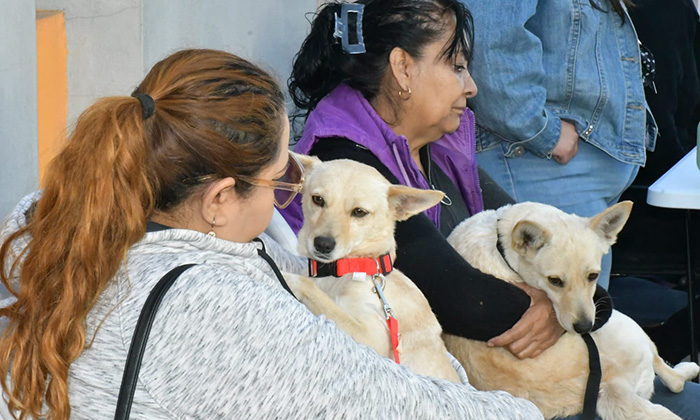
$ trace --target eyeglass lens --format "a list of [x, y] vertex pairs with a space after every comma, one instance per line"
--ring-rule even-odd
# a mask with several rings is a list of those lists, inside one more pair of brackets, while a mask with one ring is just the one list
[[[279, 178], [274, 180], [291, 184], [297, 184], [301, 182], [303, 173], [303, 170], [296, 159], [290, 154], [285, 173]], [[277, 187], [274, 191], [275, 202], [277, 206], [282, 208], [287, 206], [292, 200], [296, 194], [296, 192], [278, 188]]]

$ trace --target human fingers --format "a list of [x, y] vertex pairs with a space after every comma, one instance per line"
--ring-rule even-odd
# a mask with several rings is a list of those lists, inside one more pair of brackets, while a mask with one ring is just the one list
[[516, 347], [514, 342], [509, 349], [513, 355], [520, 359], [533, 358], [537, 355], [541, 354], [542, 350], [538, 342], [532, 341], [524, 347]]
[[523, 337], [527, 335], [528, 329], [527, 320], [524, 324], [521, 319], [514, 326], [500, 335], [491, 339], [486, 344], [491, 347], [509, 347], [512, 343], [522, 339]]
[[559, 163], [563, 165], [568, 163], [574, 157], [575, 157], [578, 151], [578, 138], [573, 139], [564, 139], [562, 145], [558, 151], [553, 152], [553, 158]]
[[557, 162], [561, 164], [566, 164], [577, 154], [579, 137], [574, 125], [562, 119], [561, 124], [561, 132], [557, 143], [551, 154]]
[[[554, 344], [564, 331], [557, 319], [551, 302], [545, 293], [540, 290], [523, 283], [516, 283], [516, 285], [528, 294], [531, 298], [531, 305], [518, 322], [525, 328], [526, 334], [524, 334], [516, 341], [511, 342], [509, 349], [515, 354], [524, 353], [525, 356], [534, 357], [535, 353], [539, 353], [545, 350]], [[530, 347], [535, 342], [534, 353], [525, 350]]]

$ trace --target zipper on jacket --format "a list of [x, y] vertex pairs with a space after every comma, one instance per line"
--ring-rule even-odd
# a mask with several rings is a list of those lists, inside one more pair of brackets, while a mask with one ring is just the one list
[[[428, 163], [427, 161], [428, 166], [426, 171], [426, 175], [427, 181], [432, 190], [437, 190], [432, 181], [431, 173], [432, 171], [432, 160], [431, 153], [429, 145], [426, 145], [427, 157]], [[446, 193], [441, 201], [441, 203], [447, 206], [452, 206], [452, 201]]]

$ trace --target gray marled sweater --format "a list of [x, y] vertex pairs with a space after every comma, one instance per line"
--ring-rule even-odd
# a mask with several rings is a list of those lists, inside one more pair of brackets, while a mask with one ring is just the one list
[[[72, 419], [113, 419], [122, 373], [135, 324], [147, 296], [159, 279], [172, 268], [185, 263], [199, 264], [181, 275], [164, 298], [153, 325], [144, 358], [131, 414], [132, 419], [527, 419], [542, 418], [534, 405], [503, 392], [479, 392], [469, 385], [461, 385], [417, 375], [357, 343], [323, 317], [315, 317], [281, 287], [271, 268], [258, 254], [259, 243], [233, 243], [192, 231], [175, 229], [149, 233], [128, 252], [127, 271], [120, 271], [104, 292], [87, 319], [88, 340], [95, 336], [94, 342], [69, 368], [69, 385]], [[300, 261], [263, 235], [268, 252], [283, 270], [299, 272], [304, 268]], [[32, 196], [24, 199], [2, 227], [2, 238], [25, 223], [23, 212], [31, 204]]]

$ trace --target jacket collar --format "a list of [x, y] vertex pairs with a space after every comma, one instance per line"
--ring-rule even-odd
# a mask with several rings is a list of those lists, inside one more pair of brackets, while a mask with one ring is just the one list
[[[360, 92], [345, 84], [340, 84], [320, 102], [307, 119], [302, 137], [294, 148], [297, 153], [308, 154], [316, 143], [324, 138], [346, 138], [371, 151], [403, 185], [425, 189], [430, 187], [411, 157], [409, 146], [405, 137], [395, 134], [392, 129], [376, 112]], [[455, 183], [462, 193], [471, 214], [481, 211], [483, 207], [477, 173], [474, 151], [474, 114], [467, 108], [462, 117], [462, 122], [456, 132], [446, 135], [431, 145], [431, 151], [435, 162]], [[440, 206], [434, 206], [424, 212], [435, 225], [439, 226]]]

